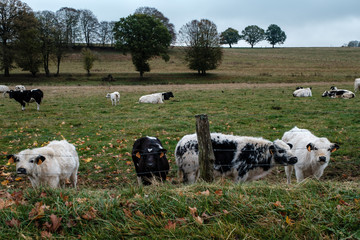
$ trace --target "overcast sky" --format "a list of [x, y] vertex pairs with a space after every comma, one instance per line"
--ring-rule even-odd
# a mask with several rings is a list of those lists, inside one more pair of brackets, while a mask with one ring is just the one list
[[[24, 2], [28, 4], [34, 11], [40, 11], [47, 10], [55, 12], [63, 7], [69, 7], [77, 9], [87, 9], [93, 12], [99, 21], [117, 21], [122, 17], [126, 17], [134, 12], [138, 7], [153, 7], [163, 13], [175, 26], [177, 32], [184, 25], [192, 20], [209, 19], [217, 25], [219, 33], [231, 27], [241, 32], [246, 26], [252, 25], [256, 25], [266, 30], [270, 24], [276, 24], [286, 33], [287, 38], [282, 47], [335, 47], [340, 46], [352, 40], [360, 40], [360, 0], [238, 0], [123, 0], [25, 0]], [[269, 43], [262, 41], [254, 47], [270, 47]], [[240, 40], [237, 46], [242, 47], [250, 47], [247, 43]]]

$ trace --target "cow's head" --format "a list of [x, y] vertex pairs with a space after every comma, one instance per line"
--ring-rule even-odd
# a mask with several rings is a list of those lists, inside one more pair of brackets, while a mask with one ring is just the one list
[[24, 152], [25, 153], [22, 152], [16, 155], [9, 155], [7, 156], [9, 164], [10, 163], [16, 163], [16, 174], [33, 175], [34, 173], [34, 169], [38, 166], [36, 165], [41, 165], [46, 159], [44, 156], [31, 154]]
[[331, 153], [334, 152], [340, 148], [339, 145], [335, 144], [336, 143], [331, 143], [325, 138], [320, 138], [313, 142], [309, 142], [306, 146], [307, 150], [313, 156], [310, 158], [321, 164], [325, 164], [329, 162]]
[[162, 94], [164, 96], [164, 100], [168, 100], [172, 97], [174, 97], [173, 93], [171, 92], [166, 92]]
[[275, 163], [279, 164], [283, 164], [287, 165], [288, 164], [292, 165], [296, 163], [297, 163], [298, 160], [296, 156], [292, 154], [291, 148], [293, 147], [292, 144], [288, 143], [283, 142], [285, 141], [279, 140], [275, 140], [271, 146], [269, 148], [270, 153], [273, 157], [275, 161]]
[[133, 154], [134, 154], [137, 160], [135, 163], [139, 168], [140, 169], [146, 172], [150, 172], [159, 170], [163, 161], [167, 161], [166, 156], [166, 154], [167, 150], [162, 148], [156, 148], [158, 149], [152, 148], [145, 148], [143, 149], [139, 149], [135, 150]]

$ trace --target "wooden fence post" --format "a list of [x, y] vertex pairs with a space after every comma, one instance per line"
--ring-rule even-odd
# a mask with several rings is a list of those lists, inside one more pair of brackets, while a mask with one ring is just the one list
[[206, 114], [202, 114], [200, 115], [196, 115], [196, 130], [198, 142], [199, 155], [200, 177], [200, 178], [204, 180], [204, 181], [211, 182], [214, 180], [213, 168], [215, 160], [214, 152], [213, 151], [210, 133], [209, 126], [208, 118]]

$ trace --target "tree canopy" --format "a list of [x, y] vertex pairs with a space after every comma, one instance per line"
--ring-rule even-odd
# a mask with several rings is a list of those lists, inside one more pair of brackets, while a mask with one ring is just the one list
[[144, 72], [150, 72], [150, 67], [148, 62], [152, 57], [161, 56], [165, 61], [169, 61], [168, 49], [172, 39], [171, 35], [165, 26], [157, 19], [151, 16], [144, 14], [134, 14], [122, 19], [121, 17], [120, 21], [116, 22], [114, 27], [115, 45], [117, 49], [121, 50], [125, 55], [128, 51], [132, 56], [132, 61], [140, 75], [142, 78]]
[[230, 49], [232, 46], [232, 44], [236, 44], [241, 38], [241, 37], [238, 32], [238, 31], [232, 28], [228, 28], [223, 32], [221, 33], [220, 38], [220, 43], [223, 44], [229, 44]]
[[179, 35], [184, 43], [188, 46], [185, 47], [185, 59], [187, 62], [190, 69], [198, 71], [198, 74], [205, 75], [207, 70], [217, 69], [215, 68], [221, 63], [222, 57], [222, 51], [220, 47], [220, 38], [218, 34], [216, 25], [212, 21], [205, 19], [199, 20], [194, 20], [188, 23], [181, 28], [179, 32]]
[[254, 45], [263, 40], [264, 40], [265, 35], [265, 31], [261, 28], [255, 25], [249, 25], [251, 26], [247, 26], [242, 32], [242, 34], [241, 38], [250, 44], [252, 49], [254, 46]]
[[273, 48], [277, 44], [282, 44], [284, 43], [286, 39], [286, 35], [284, 31], [282, 31], [280, 27], [275, 24], [271, 24], [268, 28], [265, 33], [265, 39], [271, 44]]

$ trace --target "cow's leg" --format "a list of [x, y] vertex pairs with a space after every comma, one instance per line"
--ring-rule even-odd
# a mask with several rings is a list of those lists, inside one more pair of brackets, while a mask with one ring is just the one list
[[302, 170], [300, 169], [296, 169], [295, 167], [295, 173], [297, 180], [298, 183], [304, 180], [304, 174]]
[[73, 187], [76, 188], [77, 182], [77, 171], [75, 171], [71, 174], [70, 179], [70, 181]]
[[58, 183], [60, 183], [59, 178], [60, 177], [56, 176], [54, 177], [49, 177], [48, 182], [49, 187], [54, 188], [58, 188], [60, 184]]
[[38, 112], [40, 108], [40, 104], [36, 102], [37, 106], [37, 110]]
[[292, 172], [294, 167], [292, 166], [285, 166], [285, 171], [287, 178], [287, 184], [290, 184], [291, 182], [291, 178]]

